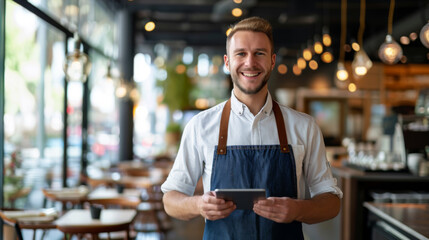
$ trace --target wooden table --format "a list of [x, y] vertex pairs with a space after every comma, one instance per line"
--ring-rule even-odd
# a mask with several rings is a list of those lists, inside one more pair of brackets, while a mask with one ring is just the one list
[[93, 235], [93, 239], [98, 239], [98, 233], [109, 232], [126, 231], [127, 235], [126, 234], [127, 239], [130, 239], [129, 230], [130, 225], [133, 221], [137, 213], [137, 210], [127, 209], [103, 209], [99, 220], [92, 219], [90, 213], [89, 209], [73, 209], [66, 213], [56, 221], [57, 229], [58, 229], [66, 234], [74, 235], [75, 234], [80, 234], [89, 233]]
[[[401, 236], [405, 236], [404, 238], [424, 240], [429, 240], [429, 204], [405, 203], [383, 203], [365, 202], [364, 207], [368, 209], [370, 213], [378, 217], [371, 222], [376, 222], [381, 218], [382, 223], [386, 223], [388, 229], [393, 229], [392, 232], [397, 233]], [[376, 224], [370, 224], [373, 226]]]
[[86, 187], [82, 186], [82, 187], [71, 188], [53, 189], [42, 189], [42, 191], [45, 197], [50, 200], [54, 202], [61, 202], [63, 206], [63, 210], [67, 210], [66, 204], [71, 202], [72, 206], [77, 205], [82, 205], [86, 199], [88, 194], [89, 194], [89, 189]]
[[[33, 239], [35, 239], [37, 230], [42, 230], [44, 231], [48, 229], [56, 229], [55, 219], [58, 217], [58, 213], [55, 209], [51, 208], [49, 209], [22, 210], [15, 210], [5, 209], [0, 212], [0, 217], [5, 221], [9, 222], [9, 225], [14, 225], [17, 232], [21, 229], [28, 229], [33, 230]], [[20, 231], [15, 234], [21, 234]], [[42, 239], [43, 239], [44, 234], [43, 232]], [[16, 227], [18, 225], [18, 230]]]
[[116, 188], [97, 188], [90, 193], [88, 194], [87, 199], [107, 199], [125, 197], [141, 198], [142, 190], [138, 189], [126, 188], [123, 193], [118, 193]]

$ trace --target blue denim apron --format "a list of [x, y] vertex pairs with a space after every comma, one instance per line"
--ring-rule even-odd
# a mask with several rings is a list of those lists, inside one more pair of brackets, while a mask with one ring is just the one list
[[[261, 188], [266, 189], [267, 197], [273, 196], [278, 197], [285, 197], [297, 198], [297, 183], [294, 159], [292, 149], [288, 144], [282, 113], [277, 103], [273, 101], [273, 109], [275, 116], [280, 141], [280, 145], [270, 145], [226, 146], [227, 140], [228, 125], [231, 108], [230, 100], [228, 100], [224, 107], [221, 119], [219, 138], [219, 144], [215, 149], [211, 180], [211, 190], [219, 188]], [[284, 223], [277, 223], [257, 215], [251, 210], [245, 210], [237, 209], [226, 218], [213, 221], [206, 220], [203, 240], [259, 240], [290, 239], [296, 240], [303, 239], [302, 227], [300, 222]]]

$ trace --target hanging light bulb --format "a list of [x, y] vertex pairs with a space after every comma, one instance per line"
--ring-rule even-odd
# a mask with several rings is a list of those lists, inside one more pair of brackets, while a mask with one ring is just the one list
[[360, 49], [359, 51], [355, 53], [355, 56], [353, 61], [352, 64], [353, 73], [354, 77], [359, 78], [367, 74], [368, 70], [372, 67], [373, 63], [372, 62], [366, 53], [363, 49]]
[[326, 63], [331, 63], [333, 60], [333, 55], [330, 49], [328, 48], [321, 56], [322, 61]]
[[401, 46], [395, 41], [391, 35], [386, 35], [386, 39], [384, 43], [380, 46], [378, 53], [379, 57], [381, 61], [387, 64], [394, 64], [398, 62], [402, 57], [403, 52]]
[[[363, 35], [365, 27], [365, 14], [366, 0], [361, 0], [360, 17], [360, 24], [358, 34], [358, 43], [359, 47], [355, 54], [354, 59], [352, 63], [352, 66], [353, 74], [355, 78], [359, 78], [367, 74], [368, 70], [373, 66], [372, 62], [363, 48]], [[350, 91], [350, 87], [349, 85], [349, 89]]]
[[149, 20], [145, 25], [144, 27], [147, 32], [150, 32], [154, 30], [156, 26], [155, 22], [151, 20]]
[[337, 65], [337, 69], [335, 77], [335, 83], [338, 88], [344, 89], [347, 87], [346, 80], [348, 80], [348, 73], [344, 65], [344, 61], [345, 57], [344, 48], [346, 37], [346, 28], [347, 18], [346, 14], [347, 10], [347, 0], [341, 0], [341, 28], [340, 49], [340, 53], [339, 60]]
[[323, 33], [322, 37], [322, 41], [324, 45], [324, 46], [328, 47], [331, 46], [332, 42], [332, 41], [331, 37], [329, 33], [329, 30], [325, 25], [322, 30]]
[[134, 81], [128, 81], [124, 79], [120, 79], [120, 81], [118, 86], [116, 89], [115, 94], [117, 98], [122, 99], [130, 99], [135, 103], [137, 103], [139, 100], [140, 95], [137, 87]]
[[67, 56], [63, 67], [66, 77], [67, 81], [77, 81], [84, 82], [86, 81], [91, 69], [91, 64], [88, 55], [80, 51], [81, 42], [76, 32], [74, 38], [75, 44], [74, 51]]
[[395, 4], [395, 0], [390, 0], [390, 3], [388, 19], [388, 33], [386, 36], [385, 41], [380, 47], [378, 53], [379, 57], [381, 61], [387, 64], [394, 64], [398, 62], [401, 58], [402, 56], [402, 49], [398, 43], [393, 39], [392, 35], [392, 31], [393, 15]]
[[300, 57], [297, 59], [297, 65], [300, 69], [304, 70], [306, 67], [306, 62], [304, 58]]
[[314, 44], [314, 49], [315, 53], [320, 54], [323, 52], [323, 46], [321, 42], [320, 41], [316, 41]]
[[424, 25], [420, 32], [420, 39], [423, 45], [427, 48], [429, 48], [429, 22], [425, 25]]
[[310, 61], [312, 58], [312, 53], [310, 49], [311, 48], [306, 48], [303, 50], [303, 54], [302, 54], [304, 59], [307, 61]]
[[343, 62], [338, 62], [337, 67], [336, 78], [341, 81], [344, 81], [348, 79], [348, 73], [345, 67]]
[[243, 12], [242, 9], [238, 8], [235, 8], [231, 10], [231, 14], [235, 17], [239, 17], [242, 16]]
[[349, 92], [353, 92], [352, 93], [356, 91], [357, 89], [357, 88], [356, 84], [351, 82], [350, 84], [349, 82], [348, 88]]

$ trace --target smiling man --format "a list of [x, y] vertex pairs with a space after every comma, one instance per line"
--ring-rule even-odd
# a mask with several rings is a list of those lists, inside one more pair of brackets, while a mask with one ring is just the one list
[[[274, 52], [272, 30], [271, 26], [266, 20], [256, 17], [251, 17], [238, 22], [233, 28], [227, 39], [227, 53], [223, 59], [230, 72], [234, 87], [230, 99], [195, 116], [186, 126], [174, 165], [166, 181], [163, 186], [165, 210], [171, 216], [186, 220], [199, 216], [207, 218], [203, 239], [303, 239], [301, 223], [317, 223], [335, 217], [339, 211], [342, 193], [332, 175], [326, 157], [323, 139], [319, 128], [310, 116], [280, 105], [272, 99], [267, 86], [271, 71], [274, 69], [276, 56]], [[236, 209], [234, 202], [216, 198], [214, 190], [220, 188], [237, 189], [260, 188], [266, 189], [267, 199], [256, 202], [251, 210]], [[202, 176], [205, 193], [201, 196], [194, 195], [195, 185]], [[306, 198], [305, 193], [307, 188], [311, 195]]]

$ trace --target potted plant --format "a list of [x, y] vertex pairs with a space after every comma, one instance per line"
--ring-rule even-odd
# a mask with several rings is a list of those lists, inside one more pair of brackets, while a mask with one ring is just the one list
[[165, 80], [158, 80], [156, 85], [161, 87], [163, 91], [163, 96], [162, 103], [166, 104], [170, 111], [173, 112], [177, 110], [183, 110], [192, 108], [193, 104], [192, 105], [191, 92], [193, 91], [194, 85], [191, 79], [188, 75], [186, 70], [187, 66], [180, 61], [173, 62], [175, 63], [170, 63], [166, 66], [167, 76]]
[[162, 103], [166, 105], [170, 112], [170, 118], [166, 128], [166, 133], [165, 137], [167, 145], [167, 147], [177, 147], [180, 141], [181, 133], [182, 132], [181, 125], [172, 119], [172, 113], [178, 110], [182, 111], [188, 109], [193, 109], [193, 104], [192, 93], [194, 89], [194, 85], [191, 78], [188, 75], [186, 71], [187, 67], [181, 60], [177, 60], [166, 65], [167, 76], [165, 80], [157, 80], [157, 86], [161, 87], [163, 91]]
[[182, 131], [181, 126], [179, 123], [173, 122], [171, 122], [167, 125], [165, 138], [167, 145], [172, 146], [176, 146], [180, 141]]

